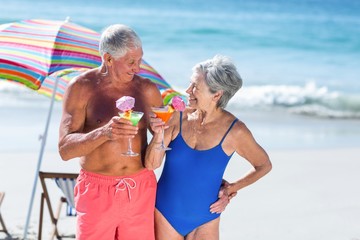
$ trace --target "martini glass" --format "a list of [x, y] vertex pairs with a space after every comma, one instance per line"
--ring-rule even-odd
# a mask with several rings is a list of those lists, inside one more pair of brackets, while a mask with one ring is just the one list
[[[174, 111], [171, 111], [169, 107], [167, 106], [163, 106], [165, 107], [152, 107], [152, 111], [156, 114], [156, 116], [166, 123], [170, 118], [172, 115]], [[167, 150], [171, 150], [171, 148], [167, 147], [164, 146], [164, 128], [162, 128], [162, 141], [160, 147], [158, 147], [158, 149], [166, 151]]]
[[[130, 111], [132, 112], [119, 112], [120, 117], [127, 119], [131, 121], [133, 126], [137, 126], [138, 123], [142, 117], [144, 113], [142, 112], [134, 111]], [[122, 155], [127, 156], [137, 156], [140, 154], [132, 151], [132, 141], [130, 137], [128, 140], [128, 149], [126, 152], [122, 153]]]

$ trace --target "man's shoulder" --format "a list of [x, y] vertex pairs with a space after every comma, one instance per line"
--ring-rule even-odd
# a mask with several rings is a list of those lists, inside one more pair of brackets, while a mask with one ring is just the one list
[[135, 75], [137, 76], [133, 78], [137, 81], [137, 85], [138, 84], [143, 88], [152, 88], [157, 89], [157, 88], [156, 84], [149, 79], [147, 78], [141, 77], [143, 76]]
[[135, 75], [134, 79], [135, 79], [141, 83], [142, 84], [154, 84], [150, 79], [143, 77], [139, 75]]
[[70, 84], [83, 85], [88, 85], [90, 83], [94, 82], [94, 79], [96, 79], [96, 73], [94, 69], [90, 69], [86, 71], [73, 78], [70, 82]]
[[156, 84], [147, 78], [146, 78], [136, 75], [137, 76], [133, 79], [136, 81], [137, 81], [138, 91], [149, 101], [150, 105], [155, 106], [160, 105], [160, 104], [162, 101], [160, 90], [158, 88]]
[[73, 78], [68, 84], [66, 90], [67, 93], [73, 97], [77, 99], [84, 99], [92, 94], [89, 93], [93, 93], [95, 88], [93, 87], [97, 84], [94, 84], [96, 78], [93, 70], [89, 70]]

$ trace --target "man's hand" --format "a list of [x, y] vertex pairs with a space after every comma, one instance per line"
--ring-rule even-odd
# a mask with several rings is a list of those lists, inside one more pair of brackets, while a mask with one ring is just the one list
[[114, 116], [107, 124], [103, 126], [103, 131], [105, 135], [110, 139], [108, 140], [116, 140], [122, 138], [132, 138], [136, 135], [138, 131], [138, 127], [137, 126], [133, 126], [131, 121], [124, 118], [121, 118], [117, 116]]
[[213, 204], [210, 207], [210, 212], [213, 213], [222, 213], [225, 209], [226, 207], [229, 203], [232, 198], [236, 196], [237, 192], [236, 192], [229, 194], [228, 192], [228, 188], [230, 185], [230, 183], [225, 180], [223, 180], [218, 196], [218, 200]]

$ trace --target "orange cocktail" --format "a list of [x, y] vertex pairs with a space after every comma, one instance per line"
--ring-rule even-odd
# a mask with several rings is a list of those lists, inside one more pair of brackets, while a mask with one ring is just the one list
[[172, 115], [174, 111], [171, 107], [167, 106], [163, 107], [153, 107], [152, 110], [156, 115], [158, 118], [162, 119], [165, 123], [169, 120]]
[[[156, 116], [166, 123], [171, 117], [174, 111], [174, 109], [170, 106], [166, 106], [162, 107], [152, 107], [152, 111], [156, 114]], [[162, 128], [162, 141], [160, 146], [159, 149], [164, 150], [171, 150], [171, 148], [167, 147], [165, 147], [164, 142], [164, 128]]]

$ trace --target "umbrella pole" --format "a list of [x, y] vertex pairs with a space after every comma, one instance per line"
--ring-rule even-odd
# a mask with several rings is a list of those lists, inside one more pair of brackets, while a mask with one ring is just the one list
[[32, 192], [29, 206], [27, 216], [26, 223], [24, 229], [23, 239], [26, 240], [27, 238], [28, 229], [31, 216], [31, 213], [33, 205], [36, 189], [39, 175], [39, 171], [41, 166], [43, 156], [46, 143], [49, 125], [51, 118], [54, 103], [55, 99], [56, 91], [58, 83], [58, 77], [55, 78], [55, 83], [53, 91], [49, 110], [46, 124], [43, 136], [42, 137], [42, 142], [37, 165], [35, 173]]

